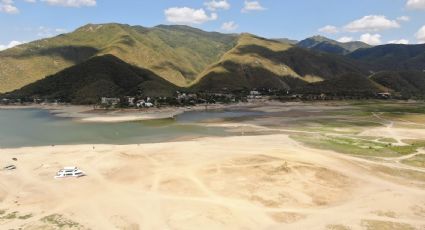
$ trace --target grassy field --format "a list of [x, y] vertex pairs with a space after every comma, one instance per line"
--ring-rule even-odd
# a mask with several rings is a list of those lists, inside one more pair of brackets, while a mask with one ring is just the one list
[[[295, 133], [289, 133], [291, 138], [310, 147], [333, 151], [354, 156], [371, 158], [380, 161], [391, 162], [409, 167], [425, 168], [425, 154], [416, 154], [425, 148], [425, 135], [420, 135], [425, 126], [425, 104], [416, 102], [412, 103], [389, 101], [357, 101], [341, 104], [345, 107], [322, 112], [317, 116], [301, 116], [287, 126], [298, 131]], [[393, 175], [393, 171], [383, 168], [383, 173]], [[367, 135], [369, 130], [381, 130], [373, 133], [375, 135]], [[421, 179], [425, 179], [425, 175], [413, 175]], [[408, 177], [410, 172], [400, 173]], [[416, 135], [409, 134], [411, 129]], [[405, 138], [406, 133], [409, 137]]]
[[390, 142], [385, 142], [381, 140], [377, 141], [373, 140], [368, 140], [367, 136], [363, 138], [351, 136], [333, 136], [321, 134], [308, 135], [304, 134], [295, 134], [290, 137], [311, 147], [325, 149], [347, 154], [362, 156], [385, 157], [398, 157], [416, 152], [420, 148], [425, 147], [425, 142], [418, 141], [410, 145], [400, 146], [394, 144]]

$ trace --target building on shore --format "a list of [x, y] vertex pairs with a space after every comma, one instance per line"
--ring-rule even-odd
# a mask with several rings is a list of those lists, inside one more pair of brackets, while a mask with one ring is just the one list
[[114, 106], [120, 103], [120, 99], [118, 98], [112, 98], [102, 97], [101, 100], [101, 104], [104, 105], [110, 105]]

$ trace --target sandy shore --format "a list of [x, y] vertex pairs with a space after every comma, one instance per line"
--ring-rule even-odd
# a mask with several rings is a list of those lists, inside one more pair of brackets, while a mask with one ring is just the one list
[[50, 111], [54, 115], [58, 117], [71, 118], [83, 122], [97, 122], [101, 123], [120, 122], [142, 120], [163, 119], [167, 118], [171, 118], [189, 109], [185, 108], [169, 107], [162, 108], [142, 109], [144, 110], [132, 109], [109, 110], [99, 109], [95, 109], [91, 106], [65, 105], [38, 105], [16, 106], [0, 106], [0, 109], [42, 109]]
[[187, 107], [169, 107], [142, 109], [113, 109], [109, 110], [101, 109], [94, 109], [93, 106], [65, 105], [43, 104], [32, 104], [23, 106], [17, 105], [0, 105], [0, 109], [42, 109], [50, 111], [54, 115], [59, 117], [70, 118], [83, 122], [90, 122], [107, 123], [122, 122], [142, 120], [150, 120], [171, 118], [188, 111], [223, 110], [221, 109], [249, 110], [273, 113], [274, 112], [283, 112], [296, 109], [311, 109], [313, 108], [319, 111], [322, 109], [330, 109], [334, 106], [336, 108], [341, 108], [341, 106], [345, 106], [349, 107], [349, 103], [337, 101], [333, 102], [285, 102], [262, 100], [251, 101], [251, 102], [231, 104], [212, 104], [207, 106], [203, 105], [199, 105]]
[[[0, 171], [0, 208], [5, 214], [14, 213], [14, 217], [0, 219], [0, 225], [6, 229], [54, 229], [61, 224], [67, 229], [189, 229], [212, 229], [425, 229], [425, 186], [423, 181], [395, 178], [377, 170], [385, 165], [327, 151], [307, 148], [282, 135], [266, 135], [250, 137], [207, 138], [184, 142], [120, 146], [104, 145], [85, 145], [8, 149], [0, 149], [0, 162], [17, 164], [17, 171]], [[63, 166], [78, 166], [87, 172], [88, 176], [78, 179], [53, 180], [54, 173]], [[13, 157], [19, 158], [17, 162], [11, 161]]]
[[[238, 109], [249, 108], [264, 105], [264, 103], [257, 102], [255, 103], [242, 103], [225, 105], [227, 104], [217, 104], [205, 106], [201, 105], [186, 107], [167, 107], [143, 109], [119, 109], [113, 110], [95, 109], [91, 106], [65, 105], [47, 105], [49, 104], [17, 106], [19, 105], [0, 106], [0, 109], [42, 109], [50, 111], [54, 115], [59, 117], [70, 118], [83, 122], [91, 122], [108, 123], [132, 121], [161, 119], [172, 118], [187, 111], [202, 111], [208, 109], [208, 110], [231, 109]], [[275, 104], [280, 102], [268, 102], [268, 104]]]
[[[148, 120], [172, 118], [187, 111], [199, 111], [210, 110], [233, 109], [240, 110], [247, 109], [271, 113], [278, 112], [301, 109], [303, 110], [312, 109], [319, 111], [324, 110], [328, 110], [334, 108], [351, 108], [351, 101], [327, 101], [305, 102], [284, 102], [264, 100], [255, 100], [246, 103], [228, 104], [212, 104], [205, 107], [205, 105], [199, 105], [187, 107], [169, 107], [142, 109], [118, 109], [114, 110], [94, 109], [93, 106], [65, 105], [45, 104], [13, 105], [0, 105], [0, 109], [44, 109], [59, 117], [72, 118], [78, 121], [85, 122], [92, 122], [107, 123], [143, 120]], [[413, 100], [408, 103], [415, 103]]]
[[[293, 130], [289, 125], [299, 118], [320, 119], [337, 118], [326, 114], [347, 105], [291, 103], [283, 105], [279, 103], [270, 103], [266, 105], [244, 104], [224, 108], [251, 109], [275, 114], [251, 120], [209, 123], [200, 125], [225, 127], [238, 134], [261, 132], [261, 136], [212, 137], [151, 144], [117, 145], [89, 145], [55, 146], [0, 149], [0, 167], [13, 164], [18, 168], [12, 171], [0, 170], [0, 229], [149, 229], [277, 229], [334, 229], [338, 230], [425, 229], [425, 168], [402, 163], [407, 159], [414, 160], [417, 155], [425, 154], [425, 149], [420, 149], [416, 152], [396, 157], [359, 157], [307, 147], [291, 139], [288, 134], [324, 134], [337, 135], [336, 131], [328, 128], [323, 130]], [[366, 137], [371, 140], [385, 137], [395, 139], [394, 145], [406, 145], [406, 139], [424, 140], [425, 130], [402, 119], [392, 119], [374, 112], [367, 120], [376, 120], [381, 126], [354, 128], [358, 133], [346, 134], [346, 137]], [[107, 115], [81, 107], [73, 107], [62, 114], [73, 114], [81, 119], [93, 119], [106, 118], [101, 122], [117, 122], [151, 115], [147, 114], [134, 116], [133, 111], [109, 111]], [[55, 172], [64, 166], [78, 166], [89, 175], [78, 179], [54, 179]], [[309, 120], [298, 125], [311, 124]], [[176, 112], [163, 109], [163, 113]], [[57, 108], [53, 113], [61, 114]], [[151, 111], [157, 115], [159, 111]]]

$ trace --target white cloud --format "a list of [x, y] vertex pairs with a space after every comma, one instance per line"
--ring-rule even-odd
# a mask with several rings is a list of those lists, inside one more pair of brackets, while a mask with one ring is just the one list
[[35, 32], [38, 37], [42, 37], [43, 38], [57, 36], [55, 35], [61, 34], [67, 32], [67, 30], [65, 29], [59, 28], [53, 29], [55, 28], [50, 28], [42, 26], [37, 27], [39, 28], [33, 29], [29, 28], [28, 31], [30, 31]]
[[15, 8], [14, 1], [12, 0], [0, 0], [0, 12], [2, 12], [8, 14], [15, 14], [19, 13], [19, 10], [16, 6]]
[[204, 3], [208, 10], [213, 11], [217, 10], [218, 9], [226, 10], [230, 9], [230, 4], [226, 1], [228, 0], [214, 0]]
[[253, 1], [245, 0], [244, 5], [244, 9], [243, 7], [242, 12], [257, 11], [265, 10], [266, 8], [263, 7], [259, 1]]
[[401, 39], [399, 40], [393, 40], [387, 42], [390, 44], [409, 44], [409, 40], [405, 39]]
[[401, 16], [397, 18], [397, 21], [404, 22], [410, 21], [410, 17], [406, 16]]
[[319, 32], [324, 33], [331, 34], [335, 34], [339, 32], [338, 28], [334, 26], [330, 25], [327, 25], [323, 27], [318, 30]]
[[400, 27], [399, 23], [395, 20], [390, 20], [385, 17], [386, 16], [378, 15], [368, 15], [370, 16], [365, 16], [362, 18], [354, 21], [348, 24], [344, 27], [346, 31], [353, 32], [375, 32], [385, 30], [387, 29], [398, 28]]
[[233, 21], [228, 21], [230, 22], [226, 22], [222, 24], [221, 29], [227, 31], [233, 31], [237, 29], [238, 27], [238, 25]]
[[11, 41], [9, 44], [5, 45], [0, 44], [0, 51], [14, 47], [18, 45], [23, 44], [23, 42], [15, 41]]
[[414, 9], [425, 10], [425, 0], [407, 0], [407, 1], [406, 5], [408, 9]]
[[350, 42], [354, 40], [353, 37], [343, 36], [345, 37], [342, 37], [336, 40], [339, 42], [344, 43]]
[[[96, 6], [96, 0], [41, 0], [38, 2], [44, 2], [49, 4], [50, 5], [68, 7], [79, 7], [92, 6]], [[14, 5], [14, 0], [0, 0], [0, 12], [6, 13], [9, 14], [15, 14], [19, 13], [19, 9]], [[30, 3], [35, 3], [38, 1], [36, 0], [24, 0], [25, 2]]]
[[379, 34], [373, 34], [367, 33], [360, 36], [360, 41], [361, 41], [368, 44], [373, 45], [378, 45], [382, 44], [381, 37], [381, 35]]
[[425, 25], [421, 27], [415, 35], [419, 43], [425, 43]]
[[55, 32], [60, 33], [65, 33], [68, 31], [66, 29], [58, 28], [54, 30]]
[[200, 24], [204, 23], [208, 21], [216, 20], [219, 16], [215, 13], [211, 13], [209, 16], [204, 9], [195, 9], [187, 7], [172, 7], [174, 8], [169, 8], [164, 11], [166, 18], [167, 21], [172, 23], [179, 24]]
[[96, 6], [96, 0], [42, 0], [40, 1], [45, 2], [51, 5], [67, 7], [81, 7], [92, 6]]

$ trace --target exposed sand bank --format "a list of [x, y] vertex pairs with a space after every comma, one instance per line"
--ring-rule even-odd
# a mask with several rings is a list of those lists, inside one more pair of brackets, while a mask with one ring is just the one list
[[[6, 229], [22, 227], [26, 229], [50, 229], [61, 221], [80, 228], [104, 229], [340, 229], [345, 226], [351, 229], [365, 229], [368, 225], [381, 227], [390, 224], [405, 227], [396, 229], [425, 229], [425, 182], [418, 180], [396, 180], [376, 170], [380, 163], [325, 151], [307, 148], [282, 135], [267, 135], [250, 137], [207, 138], [184, 142], [120, 146], [104, 145], [88, 145], [6, 149], [0, 149], [0, 162], [17, 164], [18, 170], [0, 173], [0, 209], [7, 213], [18, 212], [14, 218], [0, 220], [0, 225]], [[60, 167], [77, 165], [89, 175], [79, 179], [54, 180], [53, 176]], [[18, 162], [11, 161], [12, 157], [18, 157]]]
[[32, 104], [20, 106], [21, 105], [0, 105], [0, 109], [44, 109], [49, 111], [55, 116], [67, 118], [72, 118], [78, 121], [87, 122], [97, 122], [102, 123], [121, 122], [143, 120], [148, 120], [172, 118], [187, 111], [224, 110], [222, 109], [245, 110], [260, 111], [270, 113], [286, 112], [294, 110], [315, 110], [319, 112], [323, 110], [341, 109], [343, 107], [350, 108], [350, 102], [338, 101], [310, 102], [285, 102], [262, 100], [257, 100], [244, 103], [228, 104], [209, 104], [208, 106], [200, 105], [185, 107], [167, 107], [155, 108], [133, 109], [96, 109], [92, 106], [66, 105], [61, 104], [57, 105], [51, 104]]
[[143, 120], [161, 119], [170, 118], [182, 113], [187, 110], [187, 108], [169, 107], [160, 108], [142, 109], [141, 110], [135, 109], [95, 109], [91, 106], [63, 105], [30, 105], [26, 106], [0, 106], [0, 109], [42, 109], [47, 110], [54, 115], [58, 117], [69, 118], [75, 119], [76, 121], [87, 122], [98, 122], [102, 123], [119, 122]]
[[[201, 105], [186, 107], [167, 107], [155, 108], [133, 109], [95, 109], [91, 106], [65, 105], [54, 105], [50, 104], [30, 105], [19, 106], [15, 105], [5, 106], [0, 106], [0, 109], [42, 109], [50, 111], [54, 115], [58, 117], [71, 118], [83, 122], [92, 122], [107, 123], [122, 122], [144, 120], [150, 120], [172, 118], [187, 111], [200, 111], [209, 110], [232, 109], [243, 109], [263, 105], [265, 105], [259, 102], [254, 103], [224, 104], [216, 104], [205, 106], [206, 105]], [[268, 104], [275, 104], [279, 102], [268, 102]]]
[[184, 112], [184, 109], [169, 109], [168, 111], [162, 110], [164, 111], [152, 111], [125, 113], [105, 114], [104, 116], [100, 114], [100, 115], [89, 116], [79, 119], [79, 121], [86, 122], [92, 122], [111, 123], [122, 122], [135, 121], [148, 120], [163, 119], [172, 118]]

